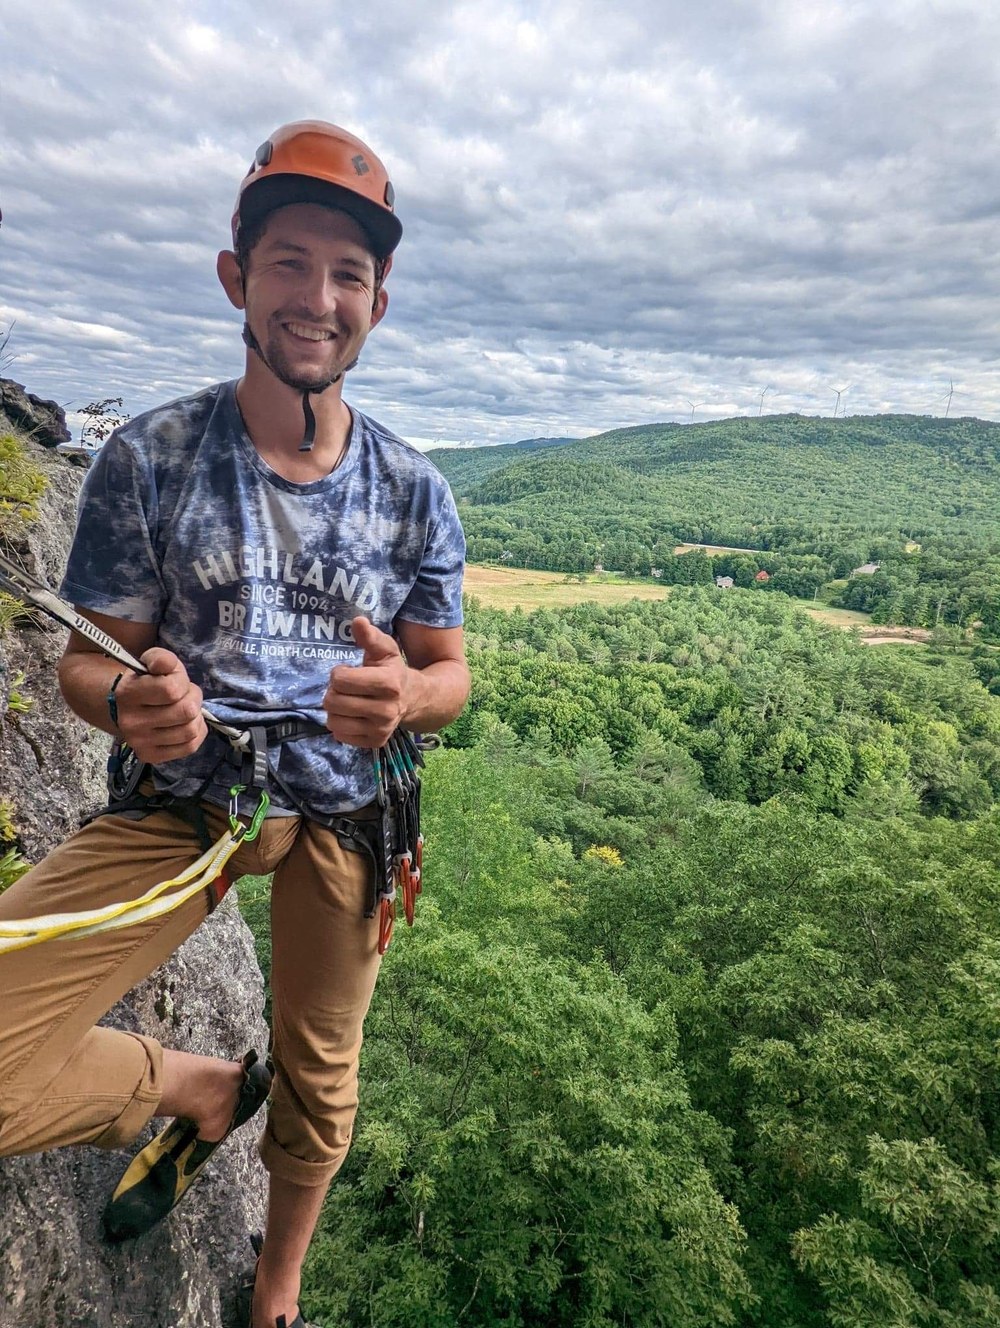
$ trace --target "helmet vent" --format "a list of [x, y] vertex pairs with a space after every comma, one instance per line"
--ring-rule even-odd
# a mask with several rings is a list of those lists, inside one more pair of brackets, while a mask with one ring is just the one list
[[385, 204], [390, 209], [394, 208], [395, 196], [394, 188], [391, 182], [387, 181], [385, 187], [384, 196]]
[[259, 146], [256, 152], [254, 160], [254, 168], [261, 169], [265, 167], [270, 163], [273, 152], [273, 146], [271, 141], [267, 140]]

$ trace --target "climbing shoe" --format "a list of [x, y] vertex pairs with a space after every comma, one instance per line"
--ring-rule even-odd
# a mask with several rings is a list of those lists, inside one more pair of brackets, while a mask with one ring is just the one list
[[[256, 1274], [256, 1264], [244, 1276], [237, 1290], [236, 1297], [237, 1320], [238, 1328], [259, 1328], [252, 1320], [252, 1306]], [[299, 1313], [290, 1324], [284, 1315], [278, 1316], [274, 1323], [273, 1328], [311, 1328]], [[255, 1231], [250, 1237], [251, 1244], [258, 1261], [263, 1247], [263, 1234]], [[272, 1328], [270, 1324], [262, 1328]]]
[[197, 1123], [185, 1118], [176, 1118], [135, 1157], [122, 1177], [103, 1213], [102, 1222], [105, 1239], [115, 1243], [142, 1235], [164, 1218], [189, 1191], [214, 1153], [237, 1128], [251, 1119], [268, 1098], [272, 1080], [272, 1066], [259, 1061], [255, 1051], [249, 1050], [242, 1060], [243, 1077], [235, 1111], [228, 1129], [219, 1140], [210, 1142], [197, 1139]]

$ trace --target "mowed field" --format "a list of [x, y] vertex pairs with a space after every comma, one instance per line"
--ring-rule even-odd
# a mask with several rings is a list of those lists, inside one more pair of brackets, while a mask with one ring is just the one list
[[[618, 604], [633, 599], [665, 599], [674, 588], [648, 581], [633, 581], [609, 575], [591, 575], [583, 582], [568, 579], [565, 573], [467, 564], [464, 581], [465, 593], [476, 598], [486, 606], [509, 610], [519, 607], [526, 611], [541, 607], [556, 608], [593, 600], [604, 605]], [[800, 607], [819, 621], [848, 630], [857, 630], [865, 643], [873, 645], [919, 645], [928, 641], [930, 633], [918, 628], [907, 628], [871, 623], [868, 615], [822, 604], [800, 603]]]
[[568, 580], [565, 573], [467, 564], [464, 581], [464, 591], [488, 606], [509, 610], [518, 607], [527, 610], [543, 607], [552, 608], [569, 606], [588, 601], [611, 605], [634, 599], [665, 599], [673, 588], [646, 581], [629, 581], [622, 578], [594, 575], [583, 582]]
[[673, 551], [676, 556], [697, 549], [701, 549], [711, 556], [727, 553], [741, 553], [754, 554], [764, 552], [763, 550], [733, 546], [725, 546], [687, 543], [683, 543], [676, 546]]

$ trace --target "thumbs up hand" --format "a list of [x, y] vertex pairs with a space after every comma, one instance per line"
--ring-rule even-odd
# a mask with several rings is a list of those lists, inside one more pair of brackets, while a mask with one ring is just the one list
[[357, 747], [374, 748], [383, 746], [406, 714], [410, 679], [410, 671], [395, 640], [363, 617], [356, 617], [352, 624], [355, 642], [364, 651], [361, 665], [338, 665], [332, 669], [323, 702], [327, 727], [337, 740]]

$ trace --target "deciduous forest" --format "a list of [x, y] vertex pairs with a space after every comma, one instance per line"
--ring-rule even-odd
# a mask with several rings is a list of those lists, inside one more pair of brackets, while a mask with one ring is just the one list
[[[306, 1303], [322, 1323], [402, 1328], [613, 1328], [974, 1328], [1000, 1324], [1000, 889], [1000, 656], [997, 425], [969, 421], [785, 419], [625, 430], [586, 441], [436, 454], [459, 496], [473, 558], [581, 574], [595, 565], [674, 583], [670, 598], [605, 608], [593, 603], [529, 612], [467, 604], [474, 696], [425, 771], [426, 885], [414, 929], [396, 934], [369, 1019], [357, 1142], [330, 1197], [309, 1269]], [[931, 646], [874, 648], [808, 617], [794, 597], [829, 601], [935, 630]], [[266, 891], [246, 881], [242, 899], [266, 961]], [[674, 555], [682, 541], [738, 547]]]
[[[319, 1323], [442, 1328], [458, 1324], [606, 1328], [612, 1325], [963, 1328], [1000, 1322], [1000, 1090], [998, 1086], [1000, 701], [956, 648], [872, 649], [809, 619], [787, 596], [692, 586], [654, 603], [519, 613], [469, 606], [467, 629], [475, 680], [472, 704], [428, 761], [425, 782], [426, 886], [414, 928], [396, 932], [369, 1018], [357, 1142], [329, 1198], [304, 1300]], [[247, 880], [242, 899], [266, 961], [266, 889]]]

